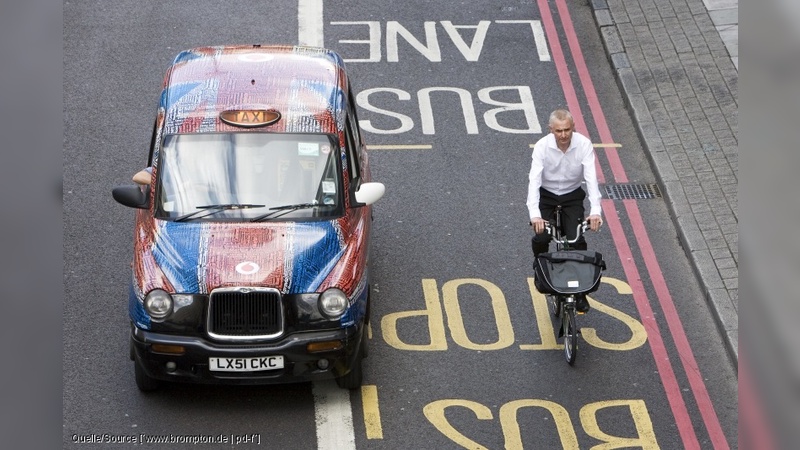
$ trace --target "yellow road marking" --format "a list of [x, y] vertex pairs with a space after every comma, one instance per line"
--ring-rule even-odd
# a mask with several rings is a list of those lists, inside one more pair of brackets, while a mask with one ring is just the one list
[[377, 392], [377, 387], [374, 385], [363, 385], [361, 388], [361, 392], [365, 426], [367, 439], [383, 439], [383, 435], [379, 407]]

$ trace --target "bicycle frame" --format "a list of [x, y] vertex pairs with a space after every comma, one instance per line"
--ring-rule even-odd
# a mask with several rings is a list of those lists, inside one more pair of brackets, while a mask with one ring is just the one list
[[[576, 310], [576, 299], [575, 295], [548, 295], [555, 316], [561, 320], [558, 338], [564, 338], [564, 352], [565, 358], [570, 365], [573, 365], [577, 354], [577, 336], [581, 334], [577, 327]], [[557, 251], [570, 250], [572, 245], [581, 237], [588, 227], [588, 223], [584, 221], [577, 226], [575, 239], [570, 240], [565, 236], [561, 235], [562, 224], [561, 223], [561, 207], [559, 204], [554, 211], [554, 224], [548, 222], [545, 226], [546, 231], [550, 234], [556, 243]]]

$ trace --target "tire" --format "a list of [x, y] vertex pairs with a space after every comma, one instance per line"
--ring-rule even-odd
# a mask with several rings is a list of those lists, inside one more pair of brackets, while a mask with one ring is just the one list
[[[349, 373], [343, 376], [336, 378], [337, 385], [343, 389], [353, 390], [361, 387], [363, 379], [363, 369], [362, 367], [363, 359], [368, 356], [368, 330], [371, 308], [371, 291], [368, 291], [367, 305], [366, 310], [364, 327], [362, 332], [361, 341], [358, 348], [358, 354], [353, 364]], [[368, 284], [367, 289], [371, 289]]]
[[361, 342], [360, 348], [361, 354], [361, 358], [363, 359], [367, 358], [369, 354], [367, 329], [365, 324], [365, 330], [364, 330]]
[[134, 362], [135, 368], [135, 378], [136, 384], [139, 390], [143, 392], [151, 392], [157, 390], [161, 384], [159, 380], [153, 378], [146, 374], [144, 370], [141, 366], [139, 362]]
[[368, 283], [367, 287], [368, 291], [365, 316], [364, 328], [361, 345], [362, 358], [368, 358], [368, 333], [370, 321], [371, 309], [371, 287]]
[[563, 318], [564, 336], [564, 352], [565, 358], [569, 365], [573, 365], [576, 359], [577, 353], [577, 342], [578, 334], [577, 325], [574, 308], [568, 308], [564, 311], [565, 313]]
[[[345, 375], [336, 378], [336, 382], [339, 387], [343, 389], [353, 390], [361, 387], [363, 378], [362, 360], [363, 360], [362, 346], [360, 344], [358, 354], [349, 372]], [[365, 335], [362, 339], [366, 339]]]

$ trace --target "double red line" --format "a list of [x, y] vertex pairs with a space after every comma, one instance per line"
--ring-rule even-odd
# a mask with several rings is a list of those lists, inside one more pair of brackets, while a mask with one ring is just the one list
[[[676, 308], [668, 289], [635, 200], [622, 200], [640, 251], [683, 367], [710, 440], [715, 449], [730, 449], [722, 429], [698, 367]], [[633, 291], [633, 297], [643, 324], [647, 331], [648, 339], [684, 448], [693, 450], [701, 448], [679, 385], [646, 292], [643, 285], [619, 217], [611, 200], [603, 200], [603, 211], [627, 279]], [[601, 141], [606, 144], [614, 142], [598, 99], [564, 0], [555, 0], [558, 12], [579, 79]], [[565, 58], [549, 5], [547, 0], [537, 0], [554, 61], [566, 99], [568, 108], [573, 114], [577, 131], [588, 136], [587, 129]], [[606, 147], [603, 153], [608, 161], [614, 180], [619, 183], [627, 183], [627, 176], [615, 147]], [[598, 179], [600, 183], [605, 183], [605, 177], [598, 163]]]

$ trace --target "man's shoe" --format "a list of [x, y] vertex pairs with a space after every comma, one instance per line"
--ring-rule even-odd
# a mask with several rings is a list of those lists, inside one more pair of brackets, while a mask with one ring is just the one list
[[587, 299], [584, 295], [580, 295], [576, 297], [576, 311], [579, 313], [584, 314], [589, 311], [590, 307]]

